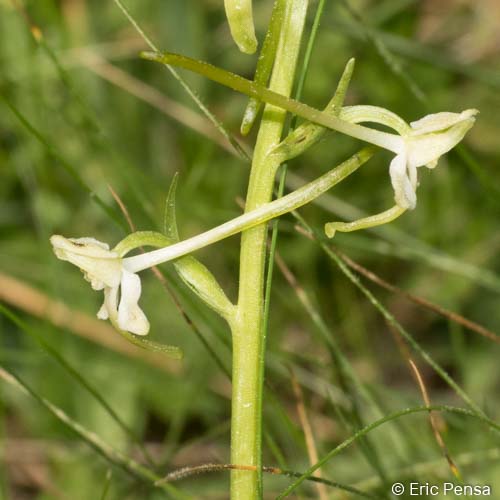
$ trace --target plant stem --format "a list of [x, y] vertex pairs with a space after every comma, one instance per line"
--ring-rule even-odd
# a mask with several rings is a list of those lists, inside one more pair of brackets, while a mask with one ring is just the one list
[[[264, 277], [267, 229], [267, 224], [261, 224], [244, 232], [242, 236], [240, 262], [239, 294], [236, 318], [233, 325], [233, 356], [231, 442], [231, 464], [256, 465], [260, 463], [261, 445], [261, 414], [258, 410], [262, 383], [260, 369], [260, 349], [262, 338], [264, 292]], [[279, 166], [279, 160], [268, 154], [281, 140], [286, 114], [282, 108], [266, 105], [255, 146], [246, 203], [246, 212], [251, 211], [271, 201], [276, 171]], [[270, 84], [272, 90], [286, 96], [290, 95], [300, 46], [300, 42], [307, 11], [308, 0], [289, 0], [287, 4]], [[254, 500], [262, 495], [256, 472], [236, 470], [231, 472], [231, 499], [236, 500]]]
[[[373, 156], [375, 148], [367, 146], [344, 162], [320, 177], [283, 197], [262, 205], [203, 233], [174, 244], [152, 251], [123, 259], [123, 265], [129, 272], [138, 272], [159, 264], [179, 258], [237, 233], [262, 224], [283, 214], [291, 212], [317, 198], [356, 170]], [[282, 157], [277, 155], [268, 155], [267, 165], [273, 166], [278, 164]], [[145, 245], [152, 245], [151, 241], [139, 235], [134, 246]], [[118, 246], [113, 250], [117, 251]]]

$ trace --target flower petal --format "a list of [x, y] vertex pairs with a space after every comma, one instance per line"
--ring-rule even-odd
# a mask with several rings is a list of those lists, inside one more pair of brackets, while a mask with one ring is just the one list
[[[475, 121], [476, 110], [467, 110], [460, 114], [446, 113], [440, 113], [426, 117], [419, 121], [413, 123], [420, 123], [418, 130], [407, 137], [409, 164], [416, 167], [427, 165], [430, 168], [435, 167], [439, 158], [457, 145], [473, 125]], [[456, 115], [452, 124], [452, 118], [432, 118], [439, 115]], [[436, 129], [438, 122], [441, 122], [442, 129]], [[430, 131], [425, 134], [423, 130]], [[424, 122], [428, 119], [428, 123]]]
[[109, 313], [106, 305], [106, 301], [105, 299], [99, 310], [97, 313], [97, 317], [98, 319], [105, 320], [109, 319]]
[[389, 171], [391, 178], [391, 182], [395, 192], [395, 200], [398, 206], [405, 209], [413, 209], [416, 205], [416, 197], [415, 190], [408, 176], [407, 169], [407, 158], [404, 153], [400, 153], [391, 162]]
[[111, 319], [112, 323], [117, 321], [117, 307], [118, 291], [118, 287], [105, 287], [104, 292], [104, 301], [102, 305], [97, 314], [97, 318], [104, 320]]
[[149, 331], [149, 323], [144, 313], [137, 304], [141, 293], [141, 282], [138, 275], [123, 269], [121, 283], [121, 296], [118, 308], [118, 317], [117, 322], [119, 327], [123, 330], [128, 331], [137, 335], [146, 335]]
[[443, 112], [428, 115], [416, 121], [410, 123], [413, 135], [421, 135], [434, 132], [443, 131], [453, 126], [458, 123], [473, 117], [477, 112], [476, 110], [470, 109], [461, 113]]
[[67, 239], [59, 235], [53, 235], [50, 240], [53, 246], [54, 251], [57, 257], [62, 260], [68, 261], [80, 268], [84, 273], [85, 279], [90, 282], [93, 289], [98, 290], [102, 290], [105, 286], [112, 287], [118, 287], [121, 277], [121, 260], [115, 252], [110, 251], [108, 245], [92, 238]]

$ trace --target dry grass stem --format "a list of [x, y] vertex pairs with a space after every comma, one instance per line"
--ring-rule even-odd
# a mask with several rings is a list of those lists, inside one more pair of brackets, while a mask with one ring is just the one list
[[177, 362], [169, 360], [160, 354], [141, 350], [133, 346], [116, 334], [115, 330], [107, 324], [91, 316], [71, 308], [59, 301], [52, 298], [28, 284], [4, 273], [0, 273], [0, 300], [17, 308], [35, 317], [48, 321], [59, 328], [67, 330], [87, 340], [129, 357], [138, 359], [168, 373], [177, 374], [181, 373], [181, 365]]
[[[304, 433], [307, 451], [310, 463], [312, 465], [316, 464], [319, 460], [319, 456], [317, 450], [313, 432], [307, 413], [305, 405], [303, 392], [292, 369], [290, 369], [292, 387], [295, 397], [297, 411], [302, 429]], [[328, 500], [328, 494], [325, 485], [318, 483], [316, 486], [320, 500]], [[321, 468], [317, 472], [316, 476], [320, 478], [322, 477]]]

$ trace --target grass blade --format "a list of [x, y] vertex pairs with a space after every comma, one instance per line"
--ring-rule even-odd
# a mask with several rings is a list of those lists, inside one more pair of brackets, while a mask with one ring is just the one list
[[[179, 83], [189, 96], [195, 103], [200, 110], [210, 121], [216, 128], [230, 143], [240, 158], [246, 161], [249, 161], [249, 156], [236, 139], [204, 104], [195, 92], [170, 64], [164, 64], [171, 74]], [[149, 47], [156, 52], [158, 52], [157, 48], [150, 38], [146, 34], [134, 18], [130, 12], [125, 6], [121, 0], [114, 0], [115, 3]]]
[[479, 420], [496, 431], [500, 432], [500, 425], [489, 419], [481, 416], [472, 411], [461, 408], [441, 405], [442, 406], [424, 406], [409, 408], [394, 412], [366, 426], [358, 431], [339, 445], [334, 448], [328, 453], [318, 462], [310, 468], [298, 479], [282, 492], [275, 500], [283, 499], [291, 493], [310, 476], [318, 469], [353, 443], [377, 428], [386, 423], [404, 416], [422, 412], [437, 411], [453, 413], [468, 416]]
[[42, 145], [53, 158], [57, 160], [64, 169], [76, 182], [116, 224], [125, 229], [125, 225], [115, 210], [103, 201], [84, 181], [74, 166], [69, 163], [57, 149], [43, 136], [19, 109], [14, 106], [1, 92], [0, 97], [4, 103], [12, 112], [20, 122], [35, 139], [42, 144]]
[[[45, 398], [39, 395], [17, 376], [0, 366], [0, 379], [19, 389], [25, 394], [33, 398], [38, 402], [56, 418], [75, 433], [76, 435], [90, 446], [102, 456], [110, 463], [118, 466], [142, 480], [153, 485], [159, 478], [155, 473], [133, 460], [103, 441], [93, 432], [87, 429], [67, 415], [63, 410], [55, 405]], [[191, 498], [180, 493], [177, 489], [167, 483], [159, 486], [173, 496], [173, 498], [180, 500], [185, 500]]]
[[436, 372], [456, 393], [477, 415], [486, 418], [485, 413], [438, 363], [417, 343], [413, 337], [361, 282], [359, 278], [354, 274], [338, 255], [334, 253], [324, 241], [323, 237], [313, 230], [301, 216], [294, 212], [294, 215], [300, 223], [306, 230], [318, 243], [323, 250], [337, 265], [342, 272], [365, 296], [369, 301], [379, 312], [389, 324], [393, 326], [398, 332], [411, 346]]
[[54, 348], [40, 335], [29, 327], [15, 314], [2, 304], [0, 304], [0, 312], [24, 332], [34, 339], [43, 349], [50, 356], [78, 383], [95, 399], [115, 422], [125, 433], [130, 438], [138, 445], [145, 458], [152, 463], [152, 459], [142, 443], [139, 437], [121, 418], [98, 391], [82, 376], [78, 370], [71, 366], [59, 352]]

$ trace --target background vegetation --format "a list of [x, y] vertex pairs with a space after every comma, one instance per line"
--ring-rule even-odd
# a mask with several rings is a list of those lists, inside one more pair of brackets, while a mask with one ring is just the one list
[[[87, 445], [91, 435], [77, 435], [45, 406], [9, 381], [5, 371], [15, 374], [38, 395], [58, 406], [75, 422], [136, 461], [147, 464], [137, 442], [144, 443], [160, 476], [179, 467], [228, 462], [230, 394], [230, 338], [226, 326], [181, 285], [170, 264], [162, 266], [167, 282], [162, 285], [153, 274], [144, 273], [142, 304], [152, 324], [152, 339], [182, 346], [186, 359], [177, 363], [127, 345], [106, 323], [94, 319], [102, 294], [92, 293], [75, 268], [55, 259], [48, 241], [50, 235], [93, 236], [113, 244], [127, 234], [127, 223], [112, 192], [117, 193], [138, 229], [161, 229], [166, 191], [175, 172], [180, 173], [177, 201], [181, 237], [191, 236], [240, 214], [238, 199], [244, 197], [249, 165], [207, 119], [166, 70], [137, 58], [145, 43], [114, 3], [91, 0], [1, 1], [0, 6], [0, 311], [0, 375], [0, 498], [124, 499], [190, 495], [194, 498], [227, 498], [228, 472], [213, 472], [184, 479], [167, 492], [109, 462], [122, 460], [108, 450], [106, 457]], [[322, 108], [330, 98], [347, 59], [356, 56], [356, 67], [347, 102], [385, 106], [411, 122], [430, 112], [478, 108], [482, 113], [463, 145], [444, 157], [435, 171], [422, 172], [417, 207], [389, 227], [336, 236], [331, 245], [393, 285], [463, 315], [494, 332], [499, 330], [500, 261], [498, 144], [500, 92], [500, 9], [496, 0], [433, 0], [327, 1], [301, 99]], [[320, 458], [361, 427], [395, 411], [425, 404], [401, 336], [317, 243], [296, 231], [296, 220], [290, 215], [281, 220], [278, 251], [287, 268], [276, 269], [273, 285], [268, 344], [264, 463], [295, 471], [307, 470], [313, 448], [304, 437], [304, 407]], [[426, 412], [394, 419], [341, 452], [322, 469], [324, 477], [388, 499], [391, 482], [458, 480], [443, 455]], [[402, 292], [389, 291], [362, 277], [362, 281], [423, 348], [493, 420], [500, 418], [498, 340], [410, 301]], [[207, 0], [128, 2], [134, 16], [159, 47], [205, 60], [252, 78], [256, 58], [239, 54], [230, 37], [221, 1]], [[477, 419], [457, 414], [435, 413], [434, 426], [466, 483], [489, 484], [500, 494], [499, 435]], [[382, 153], [334, 191], [300, 212], [312, 227], [389, 208], [393, 197], [387, 169], [390, 156]], [[335, 134], [289, 165], [288, 191], [339, 163], [360, 144]], [[237, 133], [246, 98], [191, 74], [182, 74], [206, 104], [249, 151], [253, 137], [242, 140]], [[235, 237], [198, 253], [234, 298], [239, 239]], [[412, 355], [433, 404], [468, 406], [417, 353]], [[255, 0], [255, 15], [260, 41], [265, 31], [272, 2]], [[272, 498], [292, 481], [287, 477], [265, 475], [266, 496]], [[300, 487], [300, 498], [314, 498], [325, 493], [310, 484]], [[332, 498], [357, 498], [356, 494], [327, 489]], [[100, 395], [120, 418], [111, 415], [85, 384]], [[317, 3], [312, 1], [309, 29]]]

